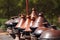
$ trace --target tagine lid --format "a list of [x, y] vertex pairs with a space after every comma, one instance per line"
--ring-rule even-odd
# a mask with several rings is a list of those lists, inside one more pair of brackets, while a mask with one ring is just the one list
[[[27, 26], [24, 31], [27, 32], [31, 32], [32, 30], [30, 28], [31, 19], [29, 19], [27, 23], [29, 24], [25, 26]], [[30, 15], [27, 15], [27, 19], [29, 16]], [[29, 22], [29, 20], [30, 20], [30, 21]]]
[[39, 13], [39, 16], [35, 21], [32, 27], [33, 28], [41, 26], [44, 21], [44, 19], [41, 15], [43, 14]]
[[60, 38], [60, 30], [54, 30], [50, 29], [52, 30], [48, 30], [42, 33], [43, 34], [39, 37], [42, 38]]
[[37, 12], [34, 7], [33, 9], [32, 7], [32, 12], [30, 16], [31, 16], [32, 19], [34, 16], [35, 20], [38, 16]]
[[20, 28], [23, 24], [25, 21], [25, 17], [22, 13], [21, 16], [21, 17], [17, 25], [15, 26], [18, 27]]
[[26, 21], [24, 23], [20, 28], [23, 29], [27, 28], [27, 26], [28, 28], [31, 21], [30, 16], [28, 14], [26, 17]]

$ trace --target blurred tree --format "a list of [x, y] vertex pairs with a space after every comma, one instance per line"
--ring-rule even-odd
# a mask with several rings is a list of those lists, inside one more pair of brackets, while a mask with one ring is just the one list
[[[31, 13], [31, 10], [34, 6], [38, 12], [39, 12], [43, 11], [46, 16], [44, 17], [48, 18], [48, 20], [52, 23], [57, 23], [57, 19], [60, 15], [60, 0], [29, 0], [29, 13]], [[10, 18], [12, 16], [19, 15], [17, 14], [22, 13], [26, 14], [26, 10], [24, 9], [26, 9], [25, 5], [26, 7], [25, 1], [27, 0], [0, 0], [0, 18]]]
[[[25, 9], [26, 9], [26, 7], [25, 8], [26, 4], [25, 4], [25, 0], [0, 0], [0, 13], [2, 16], [8, 16], [9, 17], [9, 16], [14, 16], [14, 15], [17, 15], [19, 12], [22, 13], [25, 12], [26, 14]], [[55, 15], [59, 15], [60, 12], [59, 11], [60, 9], [59, 8], [60, 8], [60, 0], [29, 0], [29, 11], [31, 11], [31, 9], [33, 7], [37, 8], [37, 11], [42, 11], [45, 12], [46, 15], [48, 15], [54, 13]], [[33, 6], [32, 6], [33, 5]], [[58, 14], [57, 14], [58, 13]]]

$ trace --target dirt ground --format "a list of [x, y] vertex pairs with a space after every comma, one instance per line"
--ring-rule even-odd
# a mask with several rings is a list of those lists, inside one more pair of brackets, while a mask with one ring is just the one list
[[2, 34], [0, 31], [0, 40], [15, 40], [10, 36], [9, 35], [7, 32], [2, 32]]

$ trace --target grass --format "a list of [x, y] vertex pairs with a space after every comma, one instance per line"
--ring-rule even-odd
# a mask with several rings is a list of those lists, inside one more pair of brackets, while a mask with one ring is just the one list
[[0, 18], [0, 23], [4, 24], [7, 19]]
[[6, 28], [5, 25], [4, 25], [7, 20], [8, 19], [0, 18], [0, 29], [4, 30], [5, 32]]

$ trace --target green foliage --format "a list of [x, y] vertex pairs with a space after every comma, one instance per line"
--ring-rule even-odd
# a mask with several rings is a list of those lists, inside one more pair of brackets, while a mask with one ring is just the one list
[[0, 18], [0, 22], [1, 24], [5, 24], [5, 23], [7, 19]]
[[[2, 15], [2, 17], [8, 17], [8, 18], [15, 15], [18, 15], [18, 13], [23, 13], [24, 12], [24, 13], [27, 13], [25, 12], [26, 7], [25, 6], [27, 5], [25, 4], [25, 0], [0, 0], [0, 13]], [[51, 13], [51, 14], [53, 13], [58, 15], [60, 12], [59, 11], [60, 10], [59, 7], [60, 7], [60, 1], [59, 0], [48, 0], [46, 1], [46, 0], [29, 0], [29, 8], [31, 10], [32, 7], [36, 7], [37, 8], [37, 11], [44, 11], [45, 13], [48, 13], [48, 14]], [[33, 5], [33, 6], [32, 6]], [[58, 14], [57, 13], [58, 13]]]
[[7, 27], [6, 29], [5, 25], [1, 25], [0, 29], [3, 29], [1, 30], [6, 31]]
[[[60, 0], [29, 0], [29, 11], [31, 14], [31, 10], [34, 6], [38, 12], [43, 11], [44, 13], [44, 14], [50, 23], [58, 24], [57, 23], [58, 19], [57, 21], [58, 16], [60, 16]], [[26, 9], [25, 11], [26, 7], [26, 3], [25, 5], [26, 1], [27, 0], [0, 0], [0, 18], [10, 18], [12, 16], [19, 15], [17, 14], [22, 13], [26, 14]], [[53, 22], [53, 20], [54, 20], [54, 21]], [[3, 22], [4, 24], [4, 21]]]
[[4, 25], [7, 20], [7, 19], [0, 18], [0, 29], [4, 29], [2, 30], [6, 31], [6, 29], [5, 25]]

